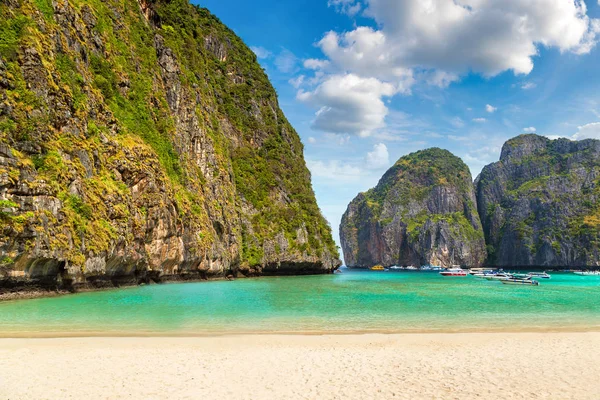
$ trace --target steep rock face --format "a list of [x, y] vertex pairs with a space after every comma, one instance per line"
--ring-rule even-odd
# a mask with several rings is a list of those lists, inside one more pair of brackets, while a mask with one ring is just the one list
[[470, 171], [461, 160], [445, 150], [435, 148], [414, 153], [401, 158], [395, 165], [386, 172], [375, 188], [360, 194], [351, 202], [342, 218], [340, 229], [341, 244], [346, 264], [351, 267], [367, 267], [377, 264], [422, 265], [427, 264], [448, 266], [452, 264], [459, 264], [473, 267], [481, 265], [485, 258], [485, 247], [482, 229], [476, 209], [475, 198]]
[[476, 181], [478, 209], [483, 225], [488, 251], [488, 264], [496, 266], [599, 266], [600, 218], [600, 141], [593, 140], [573, 141], [566, 139], [551, 140], [538, 135], [522, 135], [506, 142], [502, 150], [500, 161], [485, 167]]
[[163, 279], [205, 278], [209, 276], [332, 272], [340, 263], [331, 232], [316, 203], [299, 138], [279, 108], [276, 94], [253, 54], [239, 38], [206, 10], [189, 4], [186, 0], [6, 0], [0, 6], [0, 287], [16, 287], [39, 284], [49, 286], [99, 286]]

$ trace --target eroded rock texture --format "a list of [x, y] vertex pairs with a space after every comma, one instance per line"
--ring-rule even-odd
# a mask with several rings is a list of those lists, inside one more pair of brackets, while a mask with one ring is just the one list
[[539, 135], [522, 135], [506, 142], [502, 150], [500, 161], [485, 167], [476, 181], [478, 206], [488, 246], [488, 264], [498, 266], [551, 266], [578, 267], [599, 265], [600, 223], [600, 141], [594, 140], [571, 141], [567, 139], [550, 140]]
[[16, 288], [39, 285], [50, 287], [102, 286], [165, 279], [205, 278], [212, 276], [332, 272], [339, 263], [331, 232], [317, 206], [303, 158], [303, 145], [278, 106], [276, 94], [253, 54], [236, 35], [204, 9], [189, 4], [186, 0], [11, 0], [0, 3], [0, 247], [0, 286]]
[[383, 176], [376, 187], [359, 195], [351, 202], [342, 218], [340, 229], [341, 242], [346, 264], [351, 267], [369, 267], [376, 264], [391, 265], [436, 265], [447, 266], [458, 264], [473, 267], [481, 265], [485, 258], [485, 247], [483, 234], [476, 208], [476, 203], [470, 170], [461, 160], [445, 150], [435, 148], [413, 153], [401, 158]]

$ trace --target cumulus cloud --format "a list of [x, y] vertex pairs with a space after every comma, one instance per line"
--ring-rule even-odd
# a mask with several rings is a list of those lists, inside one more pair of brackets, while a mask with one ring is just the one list
[[[578, 0], [426, 0], [369, 0], [366, 15], [371, 16], [383, 28], [371, 31], [360, 27], [344, 35], [360, 40], [357, 36], [378, 37], [378, 43], [386, 43], [385, 48], [378, 46], [379, 54], [371, 59], [378, 65], [381, 61], [405, 68], [416, 67], [438, 69], [450, 72], [463, 73], [469, 70], [491, 76], [510, 69], [518, 74], [528, 74], [533, 68], [533, 57], [538, 54], [537, 46], [552, 47], [578, 54], [588, 53], [594, 47], [600, 28], [599, 20], [588, 18], [585, 2]], [[337, 49], [328, 49], [329, 53], [342, 50], [348, 56], [360, 57], [359, 49], [343, 44]]]
[[497, 108], [489, 104], [485, 104], [487, 105], [485, 106], [486, 112], [490, 113], [494, 113], [497, 109]]
[[382, 143], [378, 143], [373, 146], [373, 151], [367, 153], [365, 160], [365, 164], [366, 168], [371, 169], [379, 169], [383, 168], [388, 167], [390, 163], [388, 150], [386, 145]]
[[409, 68], [398, 64], [393, 45], [389, 43], [384, 33], [369, 27], [359, 27], [353, 31], [340, 34], [332, 31], [328, 32], [318, 44], [322, 51], [338, 69], [364, 76], [370, 76], [395, 82], [401, 92], [410, 93], [410, 88], [414, 83], [413, 71]]
[[537, 131], [535, 127], [527, 127], [523, 129], [523, 132], [526, 133], [535, 133]]
[[600, 139], [600, 121], [595, 123], [591, 123], [578, 127], [578, 130], [572, 137], [573, 140], [594, 139]]
[[[414, 85], [421, 82], [444, 88], [468, 73], [478, 73], [488, 77], [507, 71], [517, 74], [530, 74], [541, 47], [579, 54], [589, 53], [596, 44], [600, 30], [600, 20], [588, 17], [584, 0], [363, 0], [329, 0], [328, 4], [340, 12], [351, 13], [349, 8], [364, 5], [362, 15], [375, 21], [371, 26], [358, 26], [347, 32], [328, 31], [317, 44], [326, 58], [305, 60], [304, 67], [315, 71], [320, 75], [306, 81], [320, 86], [311, 93], [299, 93], [298, 97], [319, 105], [313, 128], [332, 132], [345, 132], [364, 135], [383, 126], [387, 110], [383, 98], [401, 94], [409, 95]], [[339, 85], [349, 77], [366, 82], [372, 79], [371, 91], [360, 90], [359, 97], [355, 85]], [[336, 95], [325, 94], [325, 86], [332, 86], [334, 82], [338, 82]], [[524, 83], [522, 89], [532, 89], [536, 84]], [[488, 105], [487, 112], [495, 112], [495, 107]], [[485, 122], [483, 118], [475, 118], [474, 122]]]
[[382, 82], [374, 78], [362, 78], [353, 74], [330, 76], [313, 91], [308, 92], [300, 90], [297, 95], [298, 99], [318, 109], [312, 126], [315, 129], [333, 133], [344, 133], [362, 136], [368, 136], [375, 130], [383, 127], [385, 118], [388, 113], [388, 109], [381, 98], [395, 95], [396, 90], [391, 84]]
[[348, 15], [352, 17], [359, 13], [362, 7], [359, 1], [355, 0], [328, 0], [328, 6], [335, 8], [337, 12], [342, 13]]
[[471, 121], [478, 123], [483, 123], [487, 121], [487, 119], [485, 118], [481, 118], [482, 117], [478, 118], [473, 118], [473, 120]]
[[272, 53], [263, 47], [257, 46], [252, 46], [251, 49], [259, 59], [267, 59], [271, 57]]

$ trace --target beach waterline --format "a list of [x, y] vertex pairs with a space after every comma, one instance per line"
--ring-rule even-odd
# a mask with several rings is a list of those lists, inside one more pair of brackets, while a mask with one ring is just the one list
[[153, 285], [38, 299], [7, 301], [0, 304], [0, 336], [129, 336], [152, 335], [163, 336], [208, 335], [251, 333], [279, 333], [438, 332], [535, 331], [573, 331], [600, 330], [600, 277], [583, 277], [571, 274], [553, 274], [552, 280], [543, 280], [538, 287], [511, 286], [473, 278], [445, 278], [436, 273], [346, 270], [341, 274], [316, 276], [272, 277], [193, 283]]

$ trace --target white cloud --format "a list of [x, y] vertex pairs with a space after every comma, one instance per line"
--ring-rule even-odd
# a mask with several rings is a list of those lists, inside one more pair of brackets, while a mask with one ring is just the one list
[[363, 174], [360, 168], [351, 165], [347, 163], [340, 162], [339, 160], [329, 160], [326, 162], [315, 160], [307, 159], [307, 165], [311, 173], [314, 178], [320, 178], [331, 182], [340, 183], [357, 182]]
[[544, 135], [552, 140], [562, 138], [566, 138], [572, 140], [576, 140], [595, 139], [600, 140], [600, 122], [593, 122], [595, 123], [590, 123], [577, 127], [577, 132], [571, 136], [559, 135]]
[[594, 139], [600, 139], [600, 121], [595, 123], [591, 123], [578, 127], [578, 130], [572, 137], [573, 140]]
[[258, 46], [254, 46], [250, 49], [254, 52], [258, 59], [267, 59], [271, 57], [272, 53], [266, 49], [262, 47]]
[[308, 142], [311, 144], [317, 143], [316, 142], [317, 140], [313, 137], [312, 136], [308, 138]]
[[284, 48], [275, 58], [275, 65], [280, 72], [285, 73], [289, 73], [293, 72], [296, 67], [298, 60], [296, 56], [290, 51]]
[[298, 99], [318, 109], [312, 127], [318, 130], [334, 133], [344, 133], [362, 136], [368, 136], [375, 130], [383, 127], [388, 110], [381, 98], [395, 95], [396, 90], [391, 84], [382, 82], [373, 78], [364, 78], [351, 74], [345, 75], [331, 75], [312, 92], [299, 91], [297, 95]]
[[[588, 17], [584, 0], [364, 0], [329, 0], [328, 5], [346, 13], [348, 7], [364, 4], [365, 9], [362, 15], [374, 19], [372, 26], [358, 26], [347, 32], [328, 31], [317, 44], [327, 60], [310, 59], [304, 62], [305, 69], [314, 69], [320, 75], [306, 81], [319, 87], [310, 93], [301, 93], [298, 97], [320, 107], [313, 128], [332, 132], [346, 132], [365, 136], [374, 130], [385, 126], [385, 117], [388, 111], [381, 98], [410, 93], [416, 83], [422, 82], [444, 88], [465, 74], [473, 72], [490, 77], [509, 70], [516, 74], [529, 74], [533, 68], [533, 62], [541, 47], [579, 54], [589, 53], [596, 44], [600, 30], [600, 20]], [[363, 82], [376, 81], [367, 90], [338, 86], [337, 94], [325, 93], [325, 87], [347, 80], [349, 76]], [[484, 118], [475, 118], [474, 122], [485, 122]], [[465, 126], [456, 120], [455, 128]], [[524, 83], [523, 89], [533, 87]]]
[[526, 133], [535, 133], [537, 131], [535, 127], [527, 127], [523, 129], [523, 132]]
[[485, 118], [473, 118], [472, 121], [478, 123], [483, 123], [487, 121], [487, 119]]
[[526, 90], [528, 90], [533, 89], [537, 87], [537, 84], [536, 84], [532, 82], [525, 82], [525, 83], [521, 85], [521, 89]]
[[304, 75], [299, 75], [298, 77], [290, 79], [288, 82], [295, 88], [298, 89], [304, 83], [305, 77]]
[[373, 151], [367, 153], [365, 160], [365, 164], [366, 168], [371, 169], [379, 169], [388, 167], [390, 163], [388, 150], [386, 145], [382, 143], [378, 143], [373, 146]]
[[486, 112], [490, 113], [494, 113], [497, 109], [497, 107], [495, 107], [489, 104], [486, 104], [485, 108], [486, 110]]
[[326, 68], [329, 64], [329, 61], [325, 60], [315, 59], [306, 59], [303, 64], [304, 68], [315, 70], [318, 70]]
[[362, 7], [359, 1], [355, 0], [328, 0], [328, 7], [335, 7], [336, 11], [347, 15], [352, 17], [359, 13]]
[[384, 33], [369, 27], [358, 27], [353, 31], [340, 34], [332, 31], [328, 32], [318, 44], [323, 52], [339, 70], [346, 71], [363, 76], [373, 77], [394, 82], [400, 92], [409, 93], [414, 81], [413, 71], [409, 68], [395, 64], [396, 56], [393, 47], [388, 43]]
[[336, 47], [326, 49], [329, 54], [344, 52], [347, 58], [360, 58], [361, 49], [353, 44], [367, 38], [377, 37], [378, 46], [370, 48], [378, 54], [365, 54], [365, 62], [371, 61], [374, 68], [382, 64], [392, 65], [396, 67], [436, 69], [456, 73], [464, 73], [470, 70], [489, 76], [496, 75], [502, 71], [511, 70], [518, 74], [528, 74], [533, 67], [533, 57], [538, 55], [538, 46], [553, 47], [578, 54], [588, 53], [594, 47], [600, 28], [600, 22], [587, 16], [587, 8], [584, 2], [579, 0], [414, 0], [369, 0], [366, 14], [372, 17], [382, 28], [378, 30], [360, 27], [343, 35], [355, 41], [348, 40]]
[[444, 71], [438, 70], [428, 71], [421, 75], [424, 77], [424, 81], [431, 85], [441, 87], [439, 88], [444, 88], [448, 87], [451, 83], [459, 80], [459, 76], [454, 73], [449, 73]]

